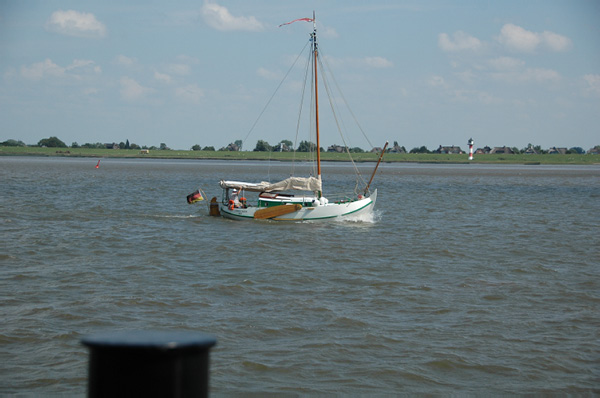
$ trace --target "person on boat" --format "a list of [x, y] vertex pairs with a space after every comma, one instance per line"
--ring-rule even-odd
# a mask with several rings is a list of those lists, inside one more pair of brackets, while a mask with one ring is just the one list
[[232, 192], [232, 194], [230, 198], [230, 204], [232, 200], [233, 202], [233, 206], [237, 208], [240, 207], [239, 192], [237, 189], [233, 189]]

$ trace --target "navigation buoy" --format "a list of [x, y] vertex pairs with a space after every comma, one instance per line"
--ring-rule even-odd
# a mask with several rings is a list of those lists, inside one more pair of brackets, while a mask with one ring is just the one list
[[95, 167], [97, 170], [99, 168], [100, 160], [98, 160], [98, 162], [96, 166]]
[[472, 138], [471, 137], [468, 141], [469, 149], [469, 160], [473, 160], [473, 146], [474, 142]]

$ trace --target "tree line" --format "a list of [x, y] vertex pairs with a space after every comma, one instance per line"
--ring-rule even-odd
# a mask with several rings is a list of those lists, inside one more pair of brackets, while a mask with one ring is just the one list
[[[135, 149], [162, 150], [171, 150], [165, 143], [160, 143], [159, 147], [153, 146], [141, 146], [132, 142], [131, 144], [128, 139], [124, 142], [116, 143], [87, 143], [80, 145], [76, 142], [71, 143], [71, 148], [80, 148], [103, 149], [107, 148], [116, 149]], [[69, 146], [57, 137], [54, 136], [42, 139], [35, 145], [27, 145], [23, 141], [19, 140], [10, 139], [0, 143], [1, 146], [12, 146], [23, 147], [30, 146], [45, 147], [68, 148]], [[270, 144], [264, 140], [258, 140], [253, 150], [256, 152], [287, 152], [294, 151], [293, 144], [290, 140], [283, 140], [275, 145]], [[396, 140], [393, 146], [387, 149], [387, 152], [398, 153], [440, 153], [439, 149], [435, 150], [429, 150], [426, 146], [414, 147], [408, 152], [404, 146], [400, 146]], [[544, 149], [539, 145], [534, 145], [529, 143], [527, 147], [520, 149], [516, 147], [509, 148], [514, 154], [529, 153], [547, 154], [549, 150]], [[359, 147], [350, 148], [337, 145], [332, 145], [326, 150], [330, 152], [341, 152], [362, 153], [367, 151]], [[315, 151], [316, 147], [315, 143], [308, 141], [301, 141], [295, 150], [299, 152], [308, 152]], [[221, 148], [217, 151], [242, 151], [243, 144], [243, 140], [237, 140]], [[587, 152], [583, 148], [576, 146], [565, 150], [565, 154], [584, 154]], [[189, 148], [194, 151], [216, 151], [215, 146], [206, 146], [202, 147], [197, 144]], [[325, 148], [321, 147], [319, 152], [325, 152]], [[591, 149], [600, 149], [599, 145]], [[372, 149], [381, 151], [381, 147]]]

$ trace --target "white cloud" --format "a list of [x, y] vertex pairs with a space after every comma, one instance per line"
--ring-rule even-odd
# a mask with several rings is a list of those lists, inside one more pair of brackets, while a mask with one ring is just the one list
[[124, 55], [120, 55], [116, 57], [115, 63], [118, 65], [129, 67], [133, 66], [137, 61], [135, 58], [131, 58]]
[[154, 73], [154, 78], [157, 80], [167, 84], [171, 82], [171, 76], [167, 74], [163, 74], [156, 71]]
[[475, 102], [487, 104], [497, 104], [503, 102], [497, 98], [486, 92], [477, 90], [456, 90], [452, 93], [454, 101], [465, 102]]
[[564, 36], [548, 31], [544, 31], [541, 35], [542, 37], [542, 41], [545, 45], [545, 46], [554, 51], [558, 52], [567, 50], [571, 44], [571, 40]]
[[120, 80], [121, 89], [120, 92], [123, 99], [129, 101], [134, 101], [140, 99], [142, 99], [152, 92], [153, 92], [153, 89], [142, 86], [138, 82], [131, 78], [127, 77], [122, 77]]
[[596, 95], [600, 95], [600, 75], [596, 74], [588, 74], [583, 77], [583, 78], [588, 85], [587, 90], [588, 92]]
[[21, 68], [21, 76], [27, 79], [32, 80], [53, 79], [66, 78], [80, 80], [83, 75], [96, 74], [100, 74], [102, 71], [100, 66], [95, 65], [95, 62], [90, 60], [75, 59], [69, 66], [65, 67], [55, 64], [50, 58], [38, 63], [35, 63], [28, 67], [23, 65]]
[[520, 52], [534, 52], [538, 47], [543, 46], [553, 51], [566, 51], [570, 46], [571, 40], [564, 36], [552, 32], [546, 31], [539, 33], [529, 31], [519, 26], [510, 23], [503, 26], [497, 40], [510, 50]]
[[68, 70], [83, 67], [94, 64], [94, 62], [90, 60], [85, 60], [75, 59], [72, 63], [71, 65], [66, 68]]
[[464, 51], [476, 51], [482, 48], [483, 44], [480, 40], [461, 31], [456, 31], [451, 38], [447, 33], [443, 33], [439, 34], [438, 39], [438, 45], [442, 50], [447, 52]]
[[189, 65], [185, 64], [169, 64], [165, 67], [169, 73], [182, 76], [190, 74], [191, 68]]
[[186, 102], [199, 103], [204, 94], [203, 90], [195, 84], [177, 88], [175, 94], [179, 98]]
[[105, 25], [98, 21], [95, 16], [91, 13], [80, 12], [72, 10], [63, 11], [63, 10], [53, 12], [46, 24], [46, 28], [47, 30], [70, 36], [83, 37], [100, 38], [106, 36], [106, 29]]
[[248, 17], [236, 17], [231, 14], [227, 8], [219, 5], [210, 1], [206, 1], [202, 8], [202, 15], [206, 23], [215, 29], [222, 31], [240, 30], [249, 31], [260, 31], [264, 29], [262, 23], [252, 16]]
[[342, 58], [331, 57], [327, 57], [327, 63], [333, 67], [343, 67], [366, 68], [388, 68], [393, 66], [393, 63], [387, 59], [379, 56], [374, 57], [354, 58], [350, 57]]
[[335, 29], [330, 27], [325, 27], [320, 29], [321, 31], [320, 36], [326, 38], [330, 39], [339, 37], [339, 35]]
[[280, 72], [273, 71], [260, 67], [257, 71], [257, 75], [266, 79], [271, 80], [280, 80], [283, 78], [283, 74]]
[[503, 56], [504, 57], [499, 57], [488, 61], [491, 66], [495, 69], [500, 71], [513, 70], [517, 69], [523, 66], [525, 62], [521, 60], [515, 58]]
[[537, 82], [556, 81], [560, 80], [560, 74], [554, 70], [549, 69], [537, 68], [528, 68], [522, 76], [527, 80], [532, 80]]
[[381, 57], [366, 57], [365, 60], [366, 65], [370, 67], [377, 68], [385, 68], [392, 67], [393, 63], [385, 58]]
[[529, 82], [545, 83], [546, 82], [554, 82], [559, 81], [561, 77], [559, 73], [551, 69], [535, 68], [528, 68], [526, 69], [491, 73], [492, 78], [514, 84]]
[[434, 75], [436, 76], [432, 76], [429, 80], [429, 85], [433, 87], [437, 87], [448, 88], [448, 86], [445, 80], [442, 76]]
[[49, 59], [47, 59], [42, 62], [33, 64], [29, 67], [23, 66], [21, 68], [21, 75], [26, 78], [32, 80], [40, 80], [47, 77], [63, 77], [65, 74], [65, 68], [61, 67], [53, 62]]

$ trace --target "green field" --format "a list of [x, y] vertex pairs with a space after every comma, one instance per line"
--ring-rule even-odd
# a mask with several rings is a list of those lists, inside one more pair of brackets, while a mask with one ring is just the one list
[[[138, 150], [114, 149], [62, 148], [18, 147], [0, 146], [0, 156], [44, 156], [67, 157], [118, 158], [195, 159], [267, 160], [288, 161], [294, 160], [303, 161], [311, 159], [311, 154], [304, 152], [265, 152], [243, 151], [236, 152], [224, 151], [159, 150], [152, 150], [147, 154], [143, 154]], [[390, 153], [384, 155], [383, 162], [445, 163], [484, 163], [507, 164], [575, 164], [579, 165], [594, 164], [600, 164], [600, 155], [577, 154], [560, 155], [556, 154], [532, 155], [521, 154], [509, 155], [502, 154], [496, 155], [476, 155], [473, 161], [468, 161], [468, 155], [438, 154], [394, 154]], [[329, 153], [323, 152], [320, 157], [324, 161], [349, 161], [346, 153]], [[379, 154], [371, 153], [355, 153], [352, 158], [357, 162], [376, 162]]]

